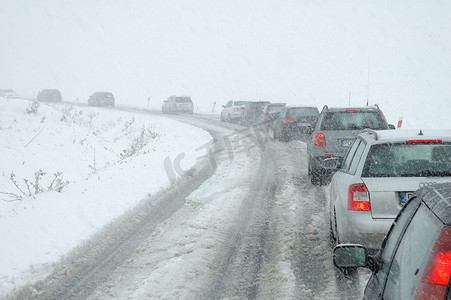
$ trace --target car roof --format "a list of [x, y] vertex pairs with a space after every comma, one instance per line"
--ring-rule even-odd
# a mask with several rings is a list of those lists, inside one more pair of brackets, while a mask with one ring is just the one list
[[301, 108], [309, 108], [309, 109], [313, 108], [318, 110], [318, 108], [314, 106], [301, 106], [303, 105], [297, 106], [293, 106], [289, 105], [291, 106], [285, 106], [290, 109], [296, 108], [294, 109]]
[[387, 130], [376, 130], [366, 129], [358, 135], [366, 139], [372, 139], [378, 141], [378, 143], [395, 142], [404, 142], [407, 140], [440, 140], [451, 141], [451, 130], [435, 129], [409, 129]]
[[285, 103], [268, 103], [270, 104], [266, 104], [266, 106], [284, 106], [287, 104]]
[[431, 210], [442, 222], [448, 226], [451, 226], [451, 181], [446, 183], [434, 184], [433, 185], [424, 187], [416, 191], [414, 195], [427, 205]]
[[328, 107], [327, 105], [323, 107], [323, 110], [329, 112], [342, 112], [350, 110], [370, 111], [380, 111], [379, 107], [377, 105], [371, 106], [358, 106], [350, 107], [352, 106], [342, 107]]

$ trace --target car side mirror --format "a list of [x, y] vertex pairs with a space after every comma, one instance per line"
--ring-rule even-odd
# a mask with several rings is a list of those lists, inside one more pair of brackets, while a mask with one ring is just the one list
[[333, 250], [333, 261], [335, 266], [339, 268], [346, 268], [367, 267], [368, 265], [368, 250], [364, 246], [356, 244], [338, 244]]
[[392, 130], [395, 130], [397, 128], [392, 124], [388, 124], [388, 128]]

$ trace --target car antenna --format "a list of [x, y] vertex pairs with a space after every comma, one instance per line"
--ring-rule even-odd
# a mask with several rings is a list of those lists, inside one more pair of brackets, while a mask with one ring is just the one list
[[368, 58], [368, 74], [367, 89], [367, 102], [366, 104], [368, 107], [369, 103], [369, 96], [370, 80], [370, 55]]
[[422, 129], [420, 129], [419, 135], [423, 135]]
[[349, 91], [349, 95], [348, 106], [351, 106], [351, 91]]

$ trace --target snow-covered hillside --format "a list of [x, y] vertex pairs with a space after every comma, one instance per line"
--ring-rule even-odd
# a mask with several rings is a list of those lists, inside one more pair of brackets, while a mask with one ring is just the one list
[[0, 152], [1, 156], [0, 191], [0, 255], [0, 298], [21, 284], [37, 280], [47, 275], [58, 260], [108, 224], [143, 201], [150, 200], [149, 196], [170, 185], [164, 165], [166, 157], [172, 161], [180, 153], [186, 153], [179, 166], [186, 171], [197, 162], [197, 158], [205, 154], [204, 149], [196, 150], [210, 141], [212, 137], [204, 131], [188, 125], [158, 117], [89, 107], [83, 108], [60, 104], [41, 104], [36, 108], [30, 101], [15, 99], [8, 100], [0, 99]]

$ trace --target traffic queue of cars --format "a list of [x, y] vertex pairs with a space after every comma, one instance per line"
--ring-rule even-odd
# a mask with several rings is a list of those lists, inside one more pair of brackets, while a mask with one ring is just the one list
[[294, 139], [301, 139], [310, 134], [318, 117], [319, 113], [317, 107], [305, 106], [287, 106], [286, 103], [273, 103], [266, 101], [229, 101], [223, 108], [220, 117], [221, 121], [226, 121], [232, 123], [237, 123], [243, 126], [262, 126], [268, 132], [272, 132], [274, 137], [280, 141], [287, 142]]
[[323, 107], [321, 114], [316, 107], [293, 107], [284, 105], [276, 112], [267, 114], [269, 103], [249, 102], [239, 109], [235, 117], [243, 125], [271, 124], [275, 138], [281, 141], [288, 141], [302, 134], [307, 145], [309, 176], [313, 185], [327, 185], [330, 201], [328, 210], [331, 237], [335, 244], [333, 255], [334, 264], [346, 274], [352, 274], [357, 267], [367, 267], [373, 272], [365, 290], [364, 299], [451, 299], [451, 130], [395, 130], [394, 126], [388, 123], [379, 106], [349, 107]]

